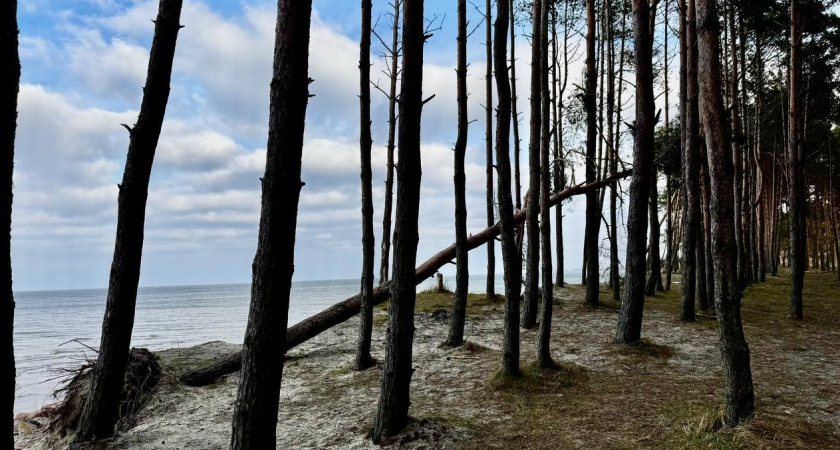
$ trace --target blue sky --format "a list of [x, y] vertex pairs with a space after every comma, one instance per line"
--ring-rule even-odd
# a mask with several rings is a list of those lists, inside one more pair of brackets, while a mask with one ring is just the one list
[[[84, 0], [19, 0], [22, 75], [16, 155], [12, 253], [16, 290], [106, 287], [115, 234], [117, 190], [129, 138], [120, 123], [134, 124], [141, 97], [157, 5], [156, 1]], [[276, 4], [262, 1], [185, 0], [169, 105], [155, 161], [148, 204], [141, 286], [248, 282], [256, 243], [260, 196], [259, 178], [264, 170], [269, 86]], [[303, 172], [305, 184], [301, 200], [296, 251], [296, 280], [358, 278], [361, 259], [358, 159], [358, 3], [344, 0], [315, 0], [311, 35], [310, 66], [314, 95], [308, 107]], [[455, 1], [426, 1], [427, 16], [447, 15], [425, 50], [424, 96], [437, 95], [423, 110], [423, 189], [421, 198], [419, 262], [453, 242], [452, 147], [455, 137]], [[471, 36], [469, 81], [471, 130], [467, 159], [467, 179], [470, 233], [482, 230], [485, 223], [484, 190], [483, 31]], [[381, 230], [387, 110], [385, 97], [374, 91], [374, 198], [377, 250], [381, 241]], [[574, 201], [566, 208], [566, 268], [579, 269], [583, 226], [583, 202]], [[527, 111], [527, 41], [520, 37], [518, 69], [521, 110]], [[385, 81], [380, 46], [374, 45], [373, 79]], [[485, 251], [471, 252], [471, 272], [484, 273]], [[376, 1], [374, 17], [385, 12], [386, 3]], [[387, 16], [382, 16], [379, 30], [388, 33]], [[474, 9], [469, 14], [473, 25], [482, 20]], [[574, 131], [568, 131], [570, 146], [578, 145]], [[522, 125], [523, 149], [527, 149], [527, 131]]]

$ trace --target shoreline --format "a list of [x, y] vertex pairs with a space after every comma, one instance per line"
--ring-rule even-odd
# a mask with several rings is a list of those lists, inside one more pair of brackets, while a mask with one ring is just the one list
[[[477, 302], [468, 311], [466, 337], [471, 344], [454, 350], [440, 347], [449, 326], [444, 314], [436, 313], [450, 296], [417, 302], [411, 417], [415, 418], [412, 428], [398, 438], [400, 448], [640, 448], [704, 448], [730, 445], [734, 448], [840, 447], [840, 398], [840, 360], [834, 348], [840, 333], [836, 326], [840, 282], [819, 279], [811, 275], [805, 285], [813, 289], [832, 288], [825, 296], [825, 324], [817, 316], [817, 301], [811, 302], [813, 319], [800, 325], [769, 316], [787, 305], [770, 294], [784, 292], [784, 280], [776, 279], [745, 296], [745, 327], [753, 356], [759, 414], [754, 425], [719, 431], [713, 425], [724, 395], [715, 322], [703, 318], [695, 324], [679, 323], [677, 291], [647, 299], [643, 334], [647, 343], [638, 349], [612, 345], [617, 305], [608, 301], [594, 311], [580, 305], [582, 292], [578, 285], [557, 290], [552, 351], [560, 371], [534, 370], [536, 330], [522, 330], [522, 378], [501, 380], [497, 375], [501, 344], [501, 303]], [[358, 372], [352, 370], [358, 322], [356, 317], [289, 351], [281, 391], [277, 448], [375, 449], [367, 436], [378, 398], [380, 367]], [[93, 449], [225, 449], [229, 444], [230, 422], [239, 374], [230, 374], [207, 387], [189, 388], [173, 382], [174, 376], [240, 346], [216, 341], [189, 348], [167, 350], [156, 353], [167, 375], [139, 412], [136, 426]], [[64, 449], [67, 443], [35, 430], [17, 436], [16, 447], [23, 449]], [[372, 354], [380, 362], [384, 356], [385, 309], [376, 307]]]

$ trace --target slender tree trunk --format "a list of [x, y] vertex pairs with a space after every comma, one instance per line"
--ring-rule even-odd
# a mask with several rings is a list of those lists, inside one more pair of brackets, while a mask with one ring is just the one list
[[[497, 0], [497, 18], [495, 24], [495, 38], [493, 45], [495, 60], [496, 85], [499, 98], [497, 113], [496, 148], [496, 163], [498, 174], [498, 191], [500, 222], [505, 285], [504, 339], [502, 361], [502, 374], [510, 376], [518, 375], [520, 350], [519, 335], [519, 314], [521, 271], [521, 261], [514, 241], [515, 225], [510, 187], [511, 183], [509, 146], [510, 132], [510, 84], [507, 76], [506, 59], [506, 44], [509, 22], [508, 18], [510, 5], [509, 0]], [[537, 204], [533, 203], [528, 208], [536, 208]]]
[[[486, 209], [487, 227], [492, 226], [495, 222], [494, 185], [493, 145], [492, 115], [493, 109], [493, 92], [492, 88], [493, 78], [493, 52], [491, 27], [492, 13], [491, 0], [487, 0], [485, 5], [486, 11], [485, 19], [486, 25], [486, 69], [485, 86], [486, 154]], [[487, 247], [487, 273], [486, 287], [487, 299], [495, 300], [495, 241], [489, 241]], [[505, 75], [507, 75], [507, 68], [505, 68]]]
[[528, 212], [526, 216], [526, 239], [527, 245], [525, 286], [521, 322], [522, 328], [529, 329], [536, 327], [539, 290], [540, 236], [538, 216], [539, 208], [535, 207], [540, 202], [540, 162], [541, 128], [542, 123], [541, 112], [542, 67], [541, 63], [542, 49], [542, 13], [541, 0], [533, 0], [532, 7], [532, 43], [531, 50], [530, 119], [529, 157], [529, 188], [527, 194]]
[[653, 77], [652, 50], [653, 40], [652, 25], [654, 20], [655, 10], [650, 7], [648, 0], [633, 0], [634, 57], [636, 70], [636, 123], [633, 130], [634, 140], [634, 169], [630, 189], [630, 196], [628, 208], [626, 270], [625, 290], [618, 321], [618, 325], [615, 339], [617, 343], [630, 345], [640, 343], [645, 290], [645, 259], [648, 201], [651, 189], [654, 149], [655, 105], [653, 91]]
[[649, 296], [653, 296], [657, 290], [661, 291], [665, 290], [662, 284], [660, 252], [660, 234], [658, 210], [657, 169], [653, 166], [651, 168], [651, 177], [649, 195], [649, 244], [650, 276], [645, 287], [645, 295]]
[[553, 284], [551, 242], [550, 198], [551, 192], [550, 149], [551, 127], [550, 119], [551, 97], [549, 86], [548, 25], [548, 2], [542, 1], [540, 14], [542, 26], [540, 30], [541, 52], [540, 62], [542, 111], [541, 149], [540, 154], [541, 171], [540, 178], [540, 226], [542, 259], [542, 304], [538, 343], [537, 348], [538, 364], [543, 368], [551, 368], [554, 364], [551, 356], [550, 345], [553, 303]]
[[454, 171], [455, 199], [456, 269], [456, 285], [453, 312], [448, 336], [446, 344], [451, 347], [456, 347], [463, 344], [469, 276], [467, 238], [467, 214], [466, 199], [465, 158], [468, 130], [467, 91], [467, 37], [466, 0], [458, 0], [457, 39], [457, 94], [458, 116], [458, 132], [455, 146]]
[[[553, 98], [555, 103], [555, 119], [553, 128], [554, 134], [554, 141], [553, 186], [555, 193], [565, 189], [565, 153], [563, 149], [563, 98], [568, 74], [563, 75], [563, 84], [558, 78], [559, 62], [557, 58], [558, 51], [557, 46], [557, 14], [556, 9], [552, 8], [553, 13], [552, 32], [553, 76], [552, 84], [555, 90]], [[555, 249], [557, 261], [555, 278], [557, 286], [565, 287], [564, 270], [564, 254], [562, 204], [558, 204], [555, 210]], [[564, 71], [568, 70], [567, 64], [568, 18], [568, 4], [564, 4], [564, 23]]]
[[[702, 239], [702, 248], [703, 252], [702, 257], [698, 256], [698, 284], [698, 293], [700, 308], [703, 310], [708, 310], [713, 306], [714, 290], [714, 275], [711, 238], [711, 200], [709, 168], [707, 151], [705, 143], [699, 146], [700, 151], [701, 167], [701, 195], [702, 221], [701, 229]], [[703, 262], [703, 266], [699, 265]]]
[[698, 137], [699, 130], [698, 105], [698, 89], [697, 44], [695, 0], [683, 0], [685, 32], [681, 39], [684, 43], [686, 81], [685, 82], [685, 111], [683, 115], [685, 123], [683, 137], [683, 148], [684, 198], [682, 284], [682, 300], [681, 321], [695, 321], [695, 300], [696, 288], [702, 281], [697, 279], [696, 275], [700, 262], [696, 259], [699, 252], [698, 243], [701, 221], [699, 191], [699, 173], [700, 167]]
[[[671, 193], [672, 185], [670, 175], [666, 175], [666, 198], [667, 202], [666, 211], [666, 252], [667, 258], [665, 264], [666, 279], [664, 289], [670, 292], [671, 286], [673, 266], [672, 262], [674, 249], [673, 240], [672, 205]], [[664, 74], [663, 78], [664, 82], [665, 116], [665, 128], [670, 131], [669, 104], [669, 78], [668, 65], [669, 59], [668, 46], [670, 30], [670, 25], [668, 17], [669, 9], [669, 1], [665, 0], [664, 27]]]
[[370, 57], [371, 35], [371, 0], [361, 0], [362, 20], [360, 46], [360, 60], [359, 64], [360, 74], [360, 142], [362, 221], [362, 232], [363, 258], [361, 282], [361, 298], [360, 327], [355, 364], [355, 370], [363, 370], [373, 365], [370, 353], [373, 319], [372, 293], [373, 289], [375, 240], [373, 226], [371, 151], [372, 144], [370, 110]]
[[373, 443], [378, 443], [384, 438], [399, 433], [408, 424], [409, 394], [412, 371], [412, 348], [414, 333], [414, 314], [416, 295], [414, 279], [418, 239], [418, 224], [421, 178], [421, 166], [420, 131], [423, 100], [422, 95], [424, 32], [424, 0], [404, 0], [403, 31], [403, 50], [399, 112], [397, 184], [397, 200], [394, 239], [394, 265], [386, 342], [386, 351], [381, 384], [381, 392], [372, 435]]
[[738, 232], [742, 229], [742, 193], [743, 163], [741, 142], [743, 136], [740, 129], [738, 82], [738, 53], [735, 39], [734, 22], [734, 7], [728, 7], [730, 35], [732, 35], [730, 53], [733, 62], [730, 83], [732, 150], [734, 157], [734, 225], [736, 232], [735, 238], [736, 242], [737, 270], [739, 278], [739, 286], [744, 287], [745, 261], [745, 249], [742, 233]]
[[[618, 169], [620, 138], [620, 131], [622, 111], [622, 100], [624, 76], [624, 57], [626, 41], [626, 23], [627, 13], [626, 2], [622, 1], [621, 5], [622, 11], [621, 40], [619, 57], [618, 88], [615, 127], [613, 135], [611, 166], [611, 172], [615, 173]], [[618, 214], [617, 210], [618, 198], [618, 183], [610, 185], [610, 233], [611, 249], [610, 260], [613, 300], [618, 301], [621, 297], [621, 286], [618, 247]]]
[[719, 28], [715, 0], [697, 0], [698, 60], [699, 66], [704, 68], [700, 73], [699, 83], [701, 100], [701, 111], [705, 132], [711, 180], [713, 236], [711, 242], [714, 257], [715, 291], [715, 306], [718, 323], [721, 351], [726, 377], [726, 412], [724, 422], [732, 427], [750, 419], [754, 416], [754, 398], [749, 349], [744, 337], [740, 311], [741, 297], [737, 274], [737, 258], [734, 237], [735, 233], [733, 216], [734, 200], [732, 177], [734, 170], [732, 156], [727, 152], [723, 104], [720, 87]]
[[0, 209], [0, 231], [2, 235], [0, 239], [0, 368], [0, 414], [7, 418], [0, 421], [0, 450], [14, 450], [13, 425], [13, 412], [15, 392], [15, 366], [13, 342], [14, 311], [15, 305], [12, 286], [11, 243], [11, 231], [13, 188], [13, 169], [18, 97], [21, 70], [18, 47], [17, 0], [12, 0], [3, 3], [0, 7]]
[[[514, 8], [510, 8], [509, 15], [509, 20], [511, 24], [510, 35], [510, 64], [511, 104], [513, 135], [514, 155], [514, 168], [515, 210], [518, 211], [522, 209], [522, 202], [520, 172], [520, 151], [519, 116], [517, 105], [518, 99], [516, 85], [517, 81], [516, 72], [516, 61], [515, 52], [516, 42]], [[517, 232], [521, 235], [521, 229]]]
[[390, 52], [391, 58], [390, 74], [389, 103], [388, 138], [386, 149], [387, 153], [385, 191], [385, 197], [383, 211], [383, 229], [381, 249], [380, 271], [379, 284], [383, 284], [389, 280], [391, 242], [392, 236], [391, 232], [392, 216], [394, 168], [394, 154], [396, 142], [396, 128], [397, 124], [396, 107], [398, 78], [397, 74], [399, 69], [398, 63], [399, 25], [402, 0], [394, 0], [392, 39]]
[[278, 4], [274, 61], [270, 98], [269, 133], [265, 174], [262, 180], [263, 191], [257, 252], [254, 260], [249, 317], [243, 346], [242, 367], [232, 421], [231, 450], [237, 450], [273, 448], [276, 444], [276, 429], [284, 355], [276, 349], [286, 347], [288, 310], [294, 265], [294, 250], [299, 199], [302, 186], [301, 167], [306, 111], [309, 95], [308, 63], [311, 9], [311, 1], [281, 0]]
[[802, 69], [801, 54], [802, 27], [799, 9], [799, 0], [791, 0], [791, 25], [790, 40], [791, 44], [789, 80], [789, 105], [788, 174], [790, 219], [791, 275], [792, 279], [790, 297], [790, 317], [795, 320], [803, 319], [802, 293], [806, 261], [805, 191], [804, 182], [803, 158], [801, 144], [800, 82]]
[[[586, 0], [587, 22], [586, 49], [586, 84], [584, 96], [584, 108], [586, 112], [586, 148], [585, 177], [587, 184], [595, 181], [597, 176], [596, 145], [596, 109], [597, 93], [596, 52], [595, 48], [596, 32], [595, 0]], [[599, 267], [598, 244], [600, 221], [599, 201], [597, 192], [591, 192], [586, 194], [586, 220], [584, 241], [586, 275], [585, 280], [586, 288], [585, 301], [588, 306], [594, 307], [599, 305]]]
[[[608, 1], [606, 4], [608, 21], [607, 32], [607, 76], [608, 80], [606, 97], [607, 109], [606, 115], [607, 123], [608, 163], [610, 174], [614, 174], [617, 170], [618, 155], [614, 137], [615, 87], [616, 76], [615, 61], [615, 46], [612, 7]], [[613, 292], [613, 300], [620, 300], [620, 292], [618, 250], [617, 233], [616, 226], [616, 212], [617, 186], [613, 185], [609, 187], [610, 198], [609, 211], [610, 262], [609, 285]]]
[[143, 98], [137, 122], [133, 128], [128, 127], [130, 140], [123, 180], [119, 185], [117, 229], [114, 255], [111, 268], [105, 314], [103, 321], [100, 348], [94, 368], [89, 393], [82, 411], [76, 437], [80, 442], [111, 437], [120, 415], [120, 399], [123, 388], [134, 318], [142, 255], [146, 203], [154, 155], [160, 134], [170, 90], [170, 82], [182, 4], [182, 0], [161, 0], [157, 17]]

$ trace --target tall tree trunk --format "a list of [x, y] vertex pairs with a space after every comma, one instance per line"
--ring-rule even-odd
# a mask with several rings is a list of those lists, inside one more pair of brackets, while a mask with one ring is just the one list
[[529, 158], [529, 186], [527, 204], [530, 205], [526, 217], [526, 239], [527, 245], [525, 286], [521, 322], [522, 328], [529, 329], [536, 327], [539, 290], [540, 236], [538, 216], [539, 208], [533, 206], [539, 205], [540, 197], [540, 162], [541, 128], [542, 123], [541, 112], [542, 67], [541, 63], [542, 49], [542, 13], [541, 0], [533, 0], [532, 7], [532, 44], [531, 48], [530, 119]]
[[373, 443], [378, 443], [384, 438], [399, 433], [408, 424], [409, 394], [412, 371], [412, 348], [414, 333], [414, 314], [416, 295], [414, 279], [418, 239], [418, 224], [421, 178], [421, 159], [420, 132], [423, 101], [422, 94], [424, 35], [424, 0], [404, 0], [403, 31], [403, 52], [399, 109], [397, 185], [397, 200], [394, 237], [394, 261], [384, 366], [381, 382], [381, 392], [372, 435]]
[[[563, 45], [564, 59], [564, 73], [562, 83], [557, 74], [559, 67], [556, 30], [557, 16], [556, 8], [552, 8], [553, 15], [552, 28], [553, 37], [552, 41], [553, 67], [553, 80], [552, 84], [555, 90], [553, 98], [555, 105], [555, 118], [553, 127], [554, 139], [553, 187], [555, 192], [559, 192], [565, 188], [565, 153], [563, 147], [563, 97], [568, 77], [568, 2], [564, 6], [564, 41]], [[557, 286], [565, 287], [564, 268], [563, 216], [562, 203], [555, 206], [555, 249], [557, 261], [555, 278]]]
[[634, 167], [630, 190], [627, 225], [626, 274], [624, 297], [619, 315], [617, 331], [615, 339], [617, 343], [630, 345], [640, 343], [645, 290], [645, 259], [648, 201], [651, 190], [651, 177], [653, 165], [654, 147], [655, 105], [653, 91], [653, 66], [652, 62], [653, 28], [655, 9], [651, 8], [648, 0], [633, 0], [634, 57], [636, 70], [636, 123], [633, 129], [634, 145]]
[[[504, 339], [502, 361], [502, 374], [511, 376], [518, 375], [520, 350], [519, 333], [519, 314], [521, 271], [521, 261], [514, 241], [515, 225], [510, 187], [511, 183], [509, 146], [510, 132], [510, 84], [507, 76], [506, 59], [506, 43], [508, 30], [509, 0], [497, 0], [497, 18], [495, 24], [495, 38], [493, 45], [497, 92], [499, 97], [497, 112], [496, 148], [496, 165], [498, 173], [498, 192], [500, 223], [505, 286]], [[536, 208], [537, 204], [533, 203], [528, 208]]]
[[[516, 61], [515, 52], [516, 42], [514, 8], [510, 8], [509, 15], [509, 19], [511, 24], [510, 35], [510, 72], [511, 94], [511, 107], [513, 134], [514, 156], [514, 184], [515, 210], [518, 211], [522, 209], [522, 202], [520, 172], [520, 151], [519, 116], [517, 105], [518, 99], [516, 85], [517, 81], [516, 72]], [[521, 235], [521, 229], [517, 232]]]
[[697, 285], [703, 281], [697, 279], [697, 269], [700, 264], [697, 260], [698, 248], [697, 241], [702, 237], [699, 233], [701, 221], [699, 191], [700, 190], [699, 175], [700, 166], [698, 137], [699, 129], [698, 106], [698, 90], [697, 41], [695, 0], [683, 0], [685, 32], [681, 38], [684, 42], [685, 64], [685, 101], [683, 143], [684, 205], [683, 230], [682, 298], [681, 321], [695, 321], [695, 297]]
[[[618, 152], [621, 136], [620, 131], [622, 111], [622, 97], [623, 91], [626, 36], [626, 23], [627, 13], [626, 2], [622, 1], [621, 6], [622, 11], [621, 40], [619, 56], [618, 89], [615, 128], [613, 135], [611, 166], [611, 172], [615, 173], [618, 169], [618, 163], [620, 156]], [[610, 266], [613, 296], [613, 300], [621, 300], [621, 286], [618, 249], [618, 213], [617, 209], [618, 199], [618, 184], [614, 183], [610, 187], [610, 239], [611, 243]]]
[[[586, 84], [584, 96], [584, 108], [586, 112], [586, 148], [585, 177], [587, 183], [595, 182], [597, 175], [596, 146], [596, 107], [597, 93], [596, 52], [595, 48], [596, 32], [595, 0], [586, 0], [587, 22], [586, 49]], [[586, 220], [584, 242], [586, 275], [585, 280], [586, 288], [585, 301], [588, 306], [594, 307], [599, 305], [599, 270], [598, 241], [601, 216], [599, 209], [598, 192], [591, 192], [586, 194]]]
[[[607, 28], [607, 83], [606, 104], [607, 110], [606, 115], [607, 123], [606, 138], [608, 150], [608, 163], [610, 174], [614, 174], [617, 170], [617, 148], [614, 144], [614, 137], [615, 87], [616, 76], [615, 61], [615, 47], [613, 10], [610, 2], [606, 2], [608, 23]], [[613, 292], [613, 300], [620, 300], [618, 248], [617, 239], [613, 239], [616, 235], [616, 212], [617, 186], [613, 185], [609, 187], [610, 198], [609, 209], [610, 264], [609, 285]]]
[[453, 312], [446, 344], [452, 348], [463, 344], [469, 276], [467, 238], [467, 218], [465, 172], [465, 158], [468, 130], [467, 91], [467, 37], [466, 0], [458, 0], [457, 39], [457, 87], [458, 131], [455, 145], [454, 170], [455, 199], [456, 269], [456, 286], [454, 300]]
[[714, 258], [715, 294], [715, 306], [718, 323], [721, 351], [726, 377], [726, 405], [725, 424], [733, 426], [752, 418], [754, 414], [754, 398], [749, 349], [744, 337], [740, 311], [741, 297], [737, 274], [737, 258], [734, 237], [735, 233], [733, 216], [734, 200], [732, 177], [734, 170], [732, 156], [727, 151], [723, 104], [720, 86], [721, 81], [718, 36], [719, 30], [716, 0], [697, 0], [698, 60], [699, 66], [704, 68], [699, 77], [701, 111], [705, 132], [712, 189], [712, 244]]
[[[673, 239], [672, 204], [671, 194], [672, 184], [669, 173], [666, 177], [666, 252], [667, 258], [665, 262], [665, 266], [666, 277], [664, 289], [670, 292], [671, 286], [673, 266], [673, 259], [672, 255], [674, 251]], [[665, 0], [664, 25], [664, 70], [663, 70], [665, 110], [665, 128], [670, 131], [669, 104], [669, 80], [668, 63], [669, 59], [668, 46], [670, 29], [670, 25], [668, 17], [669, 9], [669, 1]]]
[[399, 69], [398, 63], [399, 27], [402, 0], [394, 0], [394, 5], [391, 47], [390, 51], [391, 63], [390, 67], [389, 110], [387, 152], [385, 189], [385, 197], [383, 211], [383, 229], [381, 249], [380, 271], [379, 284], [383, 284], [389, 280], [391, 242], [392, 238], [391, 230], [393, 197], [394, 164], [394, 154], [396, 142], [396, 128], [397, 124], [396, 109], [398, 78], [397, 74]]
[[361, 181], [363, 262], [360, 291], [361, 295], [360, 327], [355, 364], [355, 370], [363, 370], [373, 365], [370, 353], [373, 321], [373, 306], [372, 297], [374, 273], [375, 241], [373, 226], [373, 213], [372, 190], [371, 155], [372, 140], [371, 133], [370, 104], [370, 57], [371, 35], [371, 0], [361, 0], [362, 19], [360, 45], [360, 60], [359, 64], [360, 74], [360, 156], [361, 168], [360, 175]]
[[734, 157], [734, 218], [737, 264], [737, 271], [739, 279], [739, 286], [744, 287], [745, 261], [745, 246], [743, 241], [742, 226], [743, 217], [742, 206], [743, 161], [742, 154], [743, 150], [741, 145], [743, 137], [740, 129], [738, 80], [738, 55], [735, 37], [734, 14], [734, 9], [730, 4], [728, 8], [729, 28], [732, 38], [730, 42], [730, 54], [733, 62], [730, 83], [732, 150]]
[[791, 14], [789, 88], [789, 107], [788, 170], [790, 218], [791, 275], [792, 279], [790, 297], [790, 318], [800, 321], [803, 317], [802, 294], [806, 262], [806, 233], [805, 212], [804, 159], [802, 154], [801, 141], [800, 81], [802, 69], [801, 54], [802, 27], [799, 9], [799, 0], [791, 0]]
[[17, 1], [13, 0], [4, 3], [0, 8], [0, 209], [0, 234], [0, 316], [0, 380], [0, 415], [7, 417], [0, 422], [0, 450], [14, 450], [13, 425], [12, 421], [15, 392], [15, 366], [13, 342], [14, 310], [15, 306], [12, 285], [11, 248], [11, 232], [13, 185], [13, 169], [18, 97], [21, 70], [18, 47]]
[[279, 0], [278, 5], [273, 69], [270, 98], [269, 132], [265, 175], [262, 180], [263, 189], [258, 244], [254, 261], [250, 312], [243, 345], [242, 368], [233, 414], [231, 442], [231, 450], [244, 450], [271, 448], [275, 447], [279, 397], [282, 378], [284, 355], [276, 350], [286, 346], [288, 311], [294, 266], [294, 250], [299, 199], [302, 186], [301, 167], [306, 111], [309, 95], [308, 63], [311, 9], [311, 1]]
[[[493, 51], [491, 27], [492, 11], [491, 0], [486, 0], [485, 8], [486, 36], [485, 108], [486, 132], [485, 136], [486, 142], [486, 218], [488, 227], [493, 226], [495, 222], [494, 188], [493, 142], [492, 117], [493, 107], [493, 92], [492, 88], [493, 78]], [[495, 300], [495, 240], [487, 243], [487, 262], [486, 289], [487, 299]], [[505, 68], [505, 75], [507, 75], [507, 68]]]
[[130, 140], [123, 179], [119, 185], [117, 231], [99, 352], [94, 368], [89, 393], [82, 411], [76, 437], [80, 442], [111, 437], [120, 414], [120, 399], [123, 387], [134, 319], [142, 255], [146, 203], [154, 155], [160, 134], [170, 90], [170, 82], [182, 4], [182, 0], [161, 0], [156, 21], [143, 98], [137, 122], [133, 128], [128, 127]]
[[551, 355], [550, 348], [553, 302], [553, 284], [551, 242], [550, 198], [551, 192], [550, 150], [551, 126], [550, 120], [551, 94], [549, 87], [548, 24], [548, 1], [541, 2], [540, 57], [540, 62], [542, 110], [541, 120], [542, 124], [541, 137], [540, 162], [541, 169], [540, 178], [540, 223], [542, 279], [542, 306], [537, 351], [538, 362], [541, 368], [550, 368], [554, 365]]

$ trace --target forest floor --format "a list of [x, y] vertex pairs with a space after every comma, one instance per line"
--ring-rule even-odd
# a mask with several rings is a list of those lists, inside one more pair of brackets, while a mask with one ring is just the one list
[[[466, 333], [469, 344], [455, 350], [441, 347], [447, 331], [451, 294], [424, 293], [418, 296], [410, 413], [414, 423], [390, 445], [402, 448], [451, 449], [521, 448], [536, 449], [594, 448], [621, 449], [747, 449], [840, 448], [840, 283], [832, 273], [808, 273], [805, 283], [804, 322], [787, 320], [788, 279], [784, 273], [747, 289], [743, 303], [744, 330], [751, 349], [757, 412], [754, 422], [734, 429], [719, 428], [724, 396], [724, 376], [720, 361], [716, 321], [703, 315], [694, 323], [679, 322], [679, 284], [646, 300], [642, 347], [631, 348], [613, 344], [618, 305], [606, 290], [602, 292], [602, 307], [593, 310], [582, 305], [583, 288], [576, 284], [556, 291], [552, 348], [559, 370], [540, 370], [534, 366], [537, 330], [522, 330], [522, 377], [498, 377], [502, 340], [502, 302], [471, 295]], [[290, 351], [281, 390], [277, 448], [295, 449], [312, 448], [355, 449], [376, 448], [368, 438], [378, 397], [381, 366], [360, 372], [352, 371], [358, 322], [355, 318]], [[178, 374], [238, 347], [217, 342], [186, 349], [159, 352], [160, 363], [169, 374], [145, 403], [134, 427], [87, 449], [228, 449], [230, 423], [239, 375], [228, 375], [209, 387], [189, 388], [174, 382]], [[33, 429], [18, 436], [15, 446], [21, 449], [65, 449], [67, 440]], [[385, 308], [376, 310], [373, 352], [377, 361], [384, 359]]]

